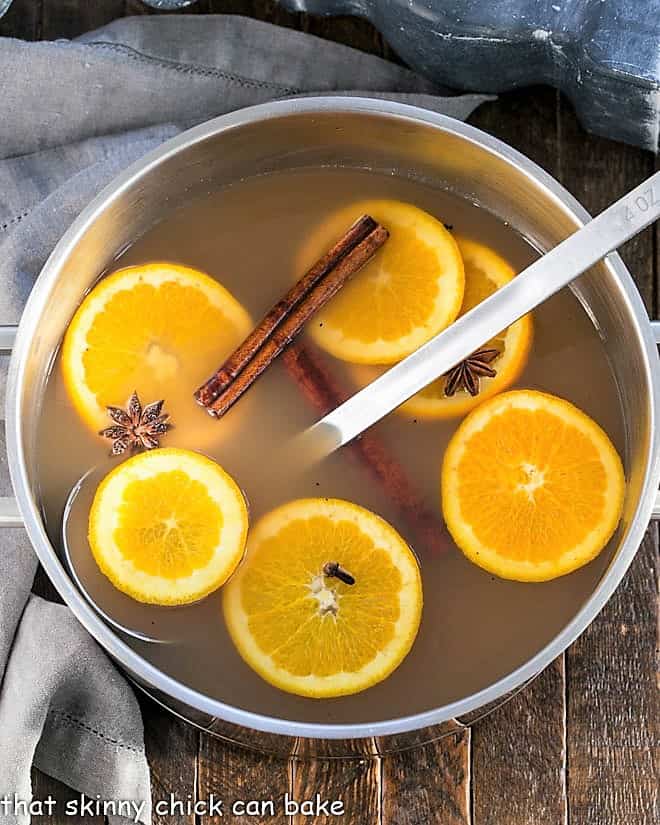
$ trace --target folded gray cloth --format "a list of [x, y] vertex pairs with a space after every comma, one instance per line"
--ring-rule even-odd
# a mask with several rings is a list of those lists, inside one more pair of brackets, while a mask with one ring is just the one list
[[[406, 101], [464, 118], [485, 98], [477, 95], [444, 97], [427, 81], [392, 63], [303, 34], [235, 16], [126, 18], [71, 42], [29, 43], [0, 38], [0, 323], [16, 323], [32, 284], [54, 244], [85, 204], [123, 168], [181, 129], [235, 108], [276, 98], [341, 90]], [[144, 751], [142, 724], [136, 700], [127, 684], [66, 609], [29, 594], [37, 563], [23, 530], [7, 530], [0, 555], [0, 798], [29, 800], [31, 764], [95, 799], [136, 802], [142, 823], [150, 819], [149, 773]], [[9, 805], [2, 822], [23, 823], [29, 818]], [[1, 467], [0, 493], [8, 494], [6, 466]]]

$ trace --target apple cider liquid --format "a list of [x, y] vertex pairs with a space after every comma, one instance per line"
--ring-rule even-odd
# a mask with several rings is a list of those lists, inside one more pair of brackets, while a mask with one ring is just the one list
[[[343, 723], [378, 721], [425, 711], [479, 691], [518, 667], [550, 641], [579, 610], [611, 559], [611, 547], [579, 571], [547, 583], [526, 584], [498, 579], [468, 561], [446, 535], [444, 552], [431, 551], [411, 530], [396, 505], [345, 448], [310, 469], [281, 447], [319, 417], [278, 358], [225, 417], [214, 421], [191, 398], [199, 377], [181, 376], [179, 398], [164, 400], [176, 425], [161, 444], [198, 450], [214, 458], [234, 477], [246, 494], [252, 523], [272, 508], [295, 498], [324, 496], [350, 500], [378, 513], [397, 528], [418, 556], [423, 580], [424, 606], [420, 631], [409, 655], [390, 677], [361, 694], [329, 700], [304, 699], [271, 687], [244, 663], [226, 632], [218, 592], [188, 608], [153, 608], [153, 626], [177, 624], [176, 642], [157, 644], [125, 639], [144, 657], [181, 682], [216, 699], [254, 712], [308, 722]], [[180, 206], [120, 255], [114, 268], [163, 260], [201, 269], [220, 281], [247, 309], [256, 322], [301, 274], [296, 258], [311, 233], [336, 209], [367, 197], [409, 201], [436, 216], [456, 232], [490, 246], [520, 272], [537, 253], [508, 226], [466, 200], [420, 182], [362, 171], [330, 168], [315, 168], [253, 177]], [[547, 391], [568, 399], [596, 420], [623, 454], [623, 423], [616, 386], [597, 331], [572, 291], [564, 290], [534, 312], [534, 338], [528, 362], [515, 386]], [[70, 488], [91, 468], [107, 472], [119, 459], [108, 459], [109, 444], [84, 427], [66, 396], [58, 357], [49, 380], [38, 434], [42, 505], [52, 541], [60, 547], [63, 510]], [[415, 485], [421, 507], [436, 512], [440, 531], [443, 527], [440, 505], [440, 468], [445, 447], [461, 419], [422, 421], [395, 412], [372, 428]], [[354, 367], [323, 354], [334, 375], [351, 392], [360, 388]], [[77, 508], [72, 529], [85, 542], [86, 509]], [[200, 329], [199, 336], [214, 336], [214, 329]]]

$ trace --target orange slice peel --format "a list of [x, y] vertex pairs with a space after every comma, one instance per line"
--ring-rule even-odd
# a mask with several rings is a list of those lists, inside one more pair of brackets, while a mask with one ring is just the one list
[[244, 552], [248, 523], [247, 505], [241, 491], [233, 479], [215, 462], [199, 453], [177, 448], [164, 448], [138, 454], [120, 464], [107, 475], [97, 489], [90, 513], [88, 534], [91, 551], [101, 571], [117, 589], [140, 602], [161, 605], [181, 605], [196, 602], [221, 586], [235, 570]]
[[[402, 661], [414, 642], [421, 618], [422, 594], [419, 567], [409, 547], [397, 532], [379, 516], [355, 504], [337, 499], [301, 499], [285, 504], [263, 517], [251, 531], [245, 561], [223, 591], [223, 609], [228, 630], [242, 658], [266, 681], [287, 692], [315, 698], [340, 696], [359, 692], [385, 679]], [[326, 564], [336, 562], [356, 580], [352, 586], [323, 572]]]
[[78, 414], [91, 429], [98, 430], [107, 425], [106, 406], [124, 406], [134, 390], [147, 400], [164, 398], [175, 423], [179, 423], [182, 407], [194, 406], [189, 389], [200, 384], [251, 330], [252, 321], [242, 305], [219, 283], [202, 272], [167, 261], [121, 269], [102, 279], [84, 298], [67, 329], [62, 350], [62, 367], [65, 386]]
[[319, 346], [338, 358], [352, 363], [373, 364], [393, 364], [417, 349], [456, 318], [462, 302], [464, 285], [463, 263], [457, 246], [452, 236], [439, 220], [413, 205], [393, 200], [370, 200], [351, 204], [334, 215], [312, 235], [301, 256], [301, 268], [307, 266], [360, 215], [369, 214], [389, 231], [389, 239], [375, 255], [310, 323], [309, 332]]
[[471, 561], [499, 577], [523, 581], [544, 581], [565, 575], [588, 563], [600, 553], [612, 536], [621, 518], [625, 489], [624, 473], [620, 457], [606, 433], [586, 414], [564, 399], [530, 389], [505, 392], [481, 404], [463, 421], [449, 443], [443, 461], [441, 477], [442, 507], [447, 526], [457, 545]]

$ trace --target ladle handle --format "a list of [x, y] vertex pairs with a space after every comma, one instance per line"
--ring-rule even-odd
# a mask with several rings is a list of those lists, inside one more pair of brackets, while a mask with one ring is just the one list
[[495, 292], [403, 360], [358, 392], [304, 433], [298, 446], [316, 459], [347, 443], [468, 356], [518, 319], [534, 309], [593, 265], [660, 217], [660, 171], [651, 176], [530, 265], [515, 278]]

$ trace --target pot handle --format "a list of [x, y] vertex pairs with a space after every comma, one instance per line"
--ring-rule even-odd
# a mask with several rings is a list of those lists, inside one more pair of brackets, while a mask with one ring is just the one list
[[[0, 497], [0, 528], [11, 527], [23, 527], [23, 520], [18, 508], [16, 500], [12, 497]], [[17, 329], [16, 325], [0, 325], [0, 355], [9, 355], [12, 351]], [[660, 320], [650, 321], [656, 345], [660, 346]], [[660, 520], [660, 490], [656, 495], [652, 516], [653, 520]]]
[[[660, 320], [651, 320], [651, 325], [656, 345], [660, 346]], [[657, 492], [652, 514], [653, 520], [660, 520], [660, 491]]]
[[[23, 527], [23, 520], [18, 508], [16, 500], [12, 497], [0, 497], [0, 528]], [[16, 325], [0, 325], [0, 356], [7, 356], [11, 354], [13, 347], [17, 329]]]

